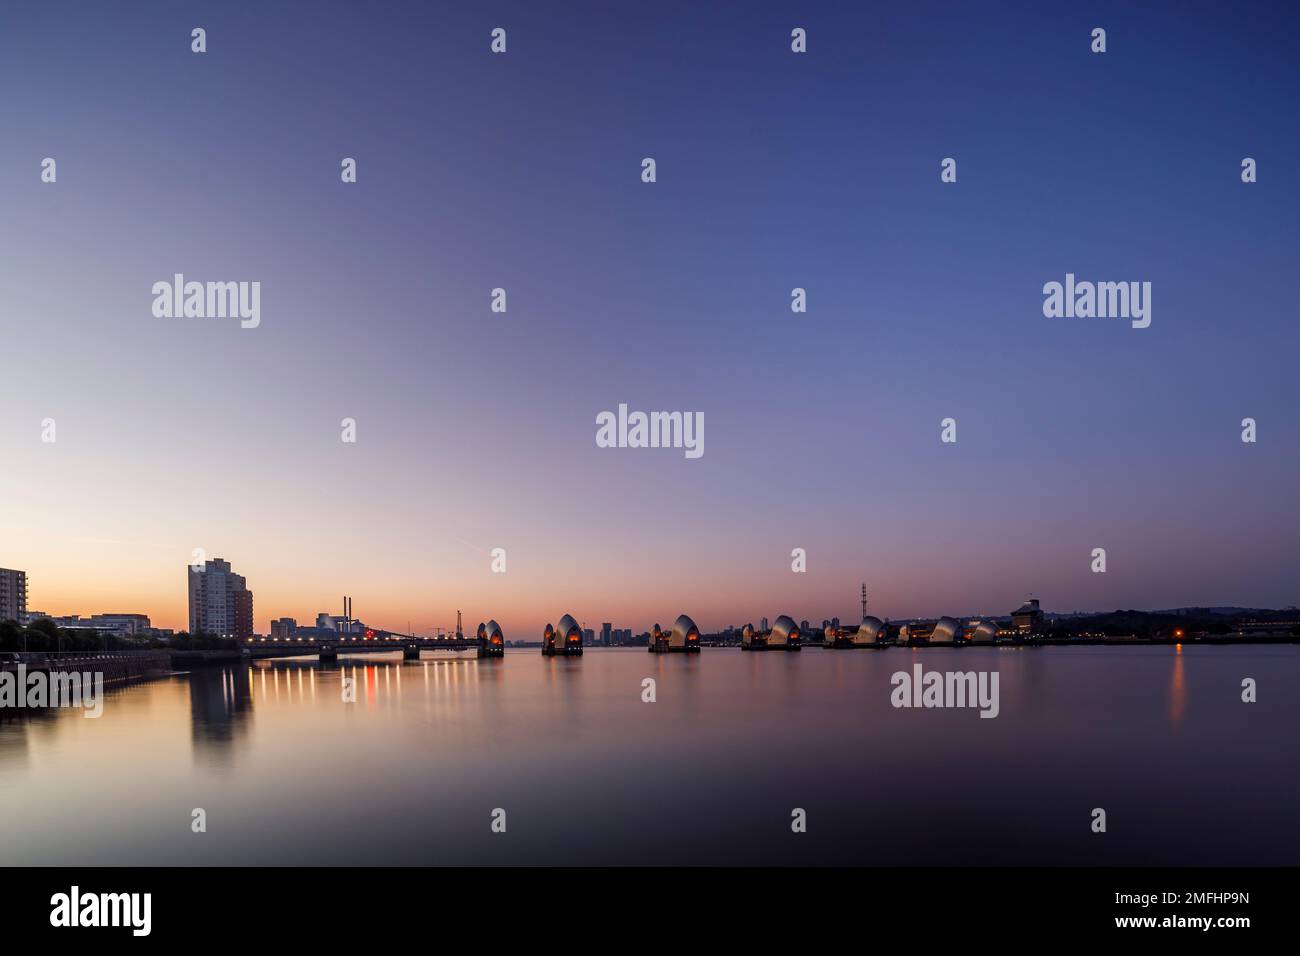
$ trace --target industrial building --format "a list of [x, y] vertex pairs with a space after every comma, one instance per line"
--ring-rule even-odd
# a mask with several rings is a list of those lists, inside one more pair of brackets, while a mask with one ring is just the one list
[[[780, 615], [770, 630], [755, 630], [751, 624], [747, 624], [742, 632], [742, 650], [760, 651], [767, 650], [800, 651], [802, 637], [799, 627], [789, 615]], [[768, 619], [763, 618], [763, 623]]]
[[961, 641], [962, 626], [959, 621], [951, 617], [943, 616], [936, 622], [929, 636], [929, 644], [952, 644]]
[[1024, 635], [1033, 635], [1041, 632], [1043, 628], [1043, 613], [1041, 609], [1039, 599], [1031, 598], [1014, 611], [1012, 613], [1012, 625], [1014, 630]]
[[700, 649], [700, 636], [698, 628], [690, 617], [683, 614], [677, 618], [670, 632], [662, 632], [657, 622], [654, 626], [648, 648], [649, 653], [698, 653]]
[[504, 657], [504, 636], [500, 625], [494, 620], [489, 620], [486, 624], [480, 623], [477, 630], [477, 635], [479, 642], [478, 657]]
[[927, 642], [934, 628], [936, 622], [923, 620], [906, 622], [899, 629], [896, 642], [901, 645]]
[[887, 639], [888, 629], [884, 622], [873, 616], [866, 616], [857, 628], [841, 627], [833, 623], [824, 629], [823, 647], [839, 649], [870, 647], [883, 647]]
[[565, 614], [555, 629], [547, 623], [544, 633], [541, 651], [544, 656], [582, 656], [583, 649], [582, 629], [573, 616]]

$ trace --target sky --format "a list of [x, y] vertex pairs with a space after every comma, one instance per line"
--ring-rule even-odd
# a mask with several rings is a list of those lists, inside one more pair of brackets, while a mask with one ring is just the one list
[[[1032, 592], [1051, 610], [1297, 604], [1300, 438], [1295, 385], [1300, 60], [1294, 54], [1300, 10], [1283, 4], [829, 3], [78, 4], [19, 1], [0, 14], [0, 478], [0, 565], [29, 572], [29, 606], [53, 614], [143, 612], [161, 627], [186, 627], [186, 567], [195, 549], [229, 560], [254, 591], [256, 625], [340, 610], [345, 592], [367, 624], [420, 631], [496, 617], [510, 637], [533, 637], [563, 614], [640, 631], [689, 612], [705, 631], [778, 616], [855, 619], [862, 581], [878, 616], [1006, 613]], [[261, 323], [153, 316], [151, 286], [178, 273], [197, 281], [260, 281]], [[706, 452], [596, 447], [596, 415], [619, 407], [703, 413]], [[1152, 282], [1152, 323], [1043, 316], [1043, 284], [1078, 279]], [[358, 182], [340, 182], [341, 158], [357, 159]], [[790, 52], [792, 28], [807, 29], [808, 53]], [[507, 53], [489, 51], [492, 28], [507, 29]], [[1258, 161], [1258, 183], [1241, 182], [1242, 157]], [[207, 29], [207, 53], [191, 53], [191, 29]], [[807, 289], [808, 312], [791, 313], [792, 288]], [[57, 183], [41, 183], [42, 158], [57, 160]], [[943, 158], [957, 159], [957, 182], [939, 181]], [[1242, 418], [1257, 420], [1258, 442], [1241, 442]], [[507, 289], [507, 313], [488, 308], [495, 287]], [[656, 159], [657, 182], [641, 182], [642, 158]], [[1107, 52], [1089, 50], [1096, 26], [1107, 29]], [[946, 417], [957, 420], [957, 442], [939, 441]], [[1107, 573], [1090, 570], [1096, 547], [1106, 548]], [[506, 573], [492, 572], [492, 549], [506, 549]], [[791, 571], [793, 548], [806, 550], [806, 573]], [[357, 442], [339, 440], [350, 416]]]

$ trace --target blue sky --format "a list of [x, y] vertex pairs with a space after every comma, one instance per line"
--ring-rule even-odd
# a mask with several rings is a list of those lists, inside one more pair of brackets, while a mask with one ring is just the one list
[[[138, 610], [183, 626], [184, 564], [195, 546], [231, 559], [257, 593], [257, 622], [333, 609], [344, 589], [357, 596], [357, 613], [384, 626], [444, 622], [461, 603], [523, 631], [566, 612], [640, 629], [689, 609], [705, 628], [778, 615], [851, 617], [864, 577], [880, 614], [1005, 612], [1031, 590], [1051, 609], [1296, 603], [1299, 439], [1295, 398], [1297, 9], [1283, 4], [327, 4], [152, 3], [118, 7], [11, 2], [0, 14], [0, 83], [9, 90], [0, 149], [0, 327], [4, 335], [0, 564], [31, 569], [34, 605], [55, 613]], [[261, 281], [262, 326], [152, 317], [150, 286], [177, 271], [195, 279]], [[596, 448], [595, 414], [622, 404], [705, 413], [706, 455]], [[1081, 279], [1152, 282], [1153, 324], [1043, 317], [1041, 287], [1070, 271]], [[339, 183], [341, 157], [358, 159], [359, 183]], [[507, 548], [509, 573], [489, 573], [490, 548]], [[488, 312], [490, 289], [508, 289], [508, 314]], [[958, 444], [939, 443], [939, 420], [958, 419]], [[357, 446], [338, 442], [343, 416], [358, 420]], [[807, 28], [809, 53], [790, 53], [792, 27]], [[508, 53], [488, 52], [494, 26], [508, 29]], [[808, 574], [790, 573], [791, 548], [808, 550]], [[58, 444], [40, 444], [40, 420], [57, 419]], [[1239, 441], [1244, 416], [1259, 421], [1258, 444]], [[794, 286], [808, 289], [809, 312], [789, 312]], [[208, 53], [190, 53], [192, 27], [208, 30]], [[44, 156], [58, 159], [58, 183], [39, 182]], [[1107, 575], [1088, 571], [1096, 546], [1108, 548]], [[1244, 156], [1259, 161], [1258, 183], [1239, 181]], [[957, 158], [958, 182], [940, 183], [939, 162]], [[1107, 53], [1088, 50], [1094, 26], [1107, 29]], [[657, 159], [658, 182], [639, 181], [644, 156]]]

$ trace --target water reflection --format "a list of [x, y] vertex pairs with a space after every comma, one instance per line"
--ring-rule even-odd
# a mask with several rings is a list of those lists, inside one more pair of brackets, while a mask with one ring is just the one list
[[[377, 661], [345, 657], [336, 662], [320, 662], [315, 659], [260, 661], [247, 665], [200, 668], [183, 676], [188, 685], [192, 736], [196, 758], [219, 766], [250, 732], [256, 707], [313, 709], [324, 703], [347, 703], [345, 687], [351, 688], [354, 702], [373, 712], [402, 707], [404, 682], [418, 673], [425, 711], [448, 713], [464, 695], [474, 692], [484, 672], [492, 682], [499, 682], [503, 671], [488, 661], [485, 668], [472, 658], [425, 659], [411, 664], [398, 658]], [[0, 752], [0, 760], [6, 752], [21, 754], [25, 749], [25, 736], [15, 735], [0, 742], [10, 750]]]
[[253, 707], [252, 695], [248, 683], [241, 679], [240, 671], [234, 668], [200, 668], [189, 673], [186, 678], [188, 683], [192, 742], [197, 759], [220, 761], [228, 757], [231, 747], [246, 734]]
[[[516, 651], [499, 661], [459, 657], [300, 659], [216, 667], [114, 690], [98, 721], [61, 710], [0, 723], [0, 791], [24, 812], [24, 824], [6, 843], [7, 860], [40, 864], [651, 864], [1026, 864], [1293, 865], [1300, 862], [1300, 831], [1291, 808], [1300, 789], [1300, 744], [1288, 730], [1300, 719], [1300, 695], [1272, 695], [1247, 708], [1222, 687], [1246, 674], [1265, 674], [1280, 687], [1300, 683], [1300, 648], [1223, 648], [1190, 646], [1175, 648], [980, 648], [754, 654], [712, 648], [699, 655], [647, 655], [644, 651], [592, 650], [579, 659]], [[917, 663], [929, 670], [998, 670], [1002, 713], [991, 721], [969, 710], [892, 708], [890, 676]], [[1071, 821], [1083, 793], [1127, 822], [1103, 844]], [[222, 839], [196, 842], [189, 830], [189, 809], [197, 805], [222, 822]], [[491, 840], [485, 813], [506, 806], [516, 840]], [[804, 806], [813, 824], [803, 839], [788, 840], [789, 811]], [[656, 679], [656, 702], [642, 701], [642, 681]], [[96, 814], [84, 813], [86, 793], [95, 794]], [[1199, 827], [1208, 812], [1223, 826]], [[1190, 796], [1170, 807], [1169, 791]]]
[[1174, 648], [1173, 665], [1169, 696], [1170, 696], [1170, 722], [1176, 728], [1181, 726], [1186, 704], [1186, 687], [1184, 678], [1183, 653], [1183, 644], [1176, 644]]

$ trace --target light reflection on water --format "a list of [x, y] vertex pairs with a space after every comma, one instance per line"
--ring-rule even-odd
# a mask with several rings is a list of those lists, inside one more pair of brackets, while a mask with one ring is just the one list
[[1181, 643], [1174, 646], [1174, 653], [1170, 691], [1170, 723], [1176, 730], [1181, 723], [1186, 705], [1186, 688], [1184, 678], [1183, 655], [1183, 647]]
[[[976, 648], [750, 654], [712, 648], [691, 656], [656, 656], [633, 650], [591, 650], [581, 659], [543, 658], [534, 650], [510, 650], [504, 660], [349, 658], [329, 667], [307, 659], [210, 669], [113, 690], [99, 721], [59, 711], [0, 723], [0, 793], [16, 824], [6, 831], [5, 862], [121, 864], [697, 863], [1300, 864], [1300, 831], [1292, 811], [1300, 792], [1296, 734], [1300, 647], [1175, 648]], [[974, 711], [893, 709], [889, 676], [917, 662], [931, 670], [999, 670], [1002, 715], [982, 721]], [[1090, 810], [1107, 808], [1108, 833], [1090, 833]], [[1259, 681], [1259, 703], [1240, 702], [1243, 677]], [[789, 832], [793, 807], [808, 810], [808, 833]], [[207, 810], [208, 833], [190, 833], [191, 809]], [[507, 834], [490, 833], [490, 813], [507, 809]], [[644, 677], [657, 679], [657, 702], [640, 700]], [[356, 703], [343, 703], [344, 679], [355, 681]]]

